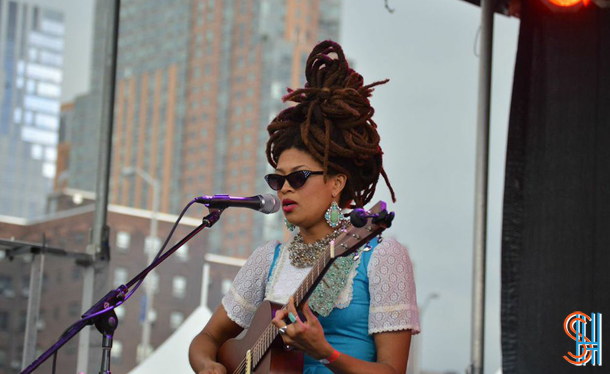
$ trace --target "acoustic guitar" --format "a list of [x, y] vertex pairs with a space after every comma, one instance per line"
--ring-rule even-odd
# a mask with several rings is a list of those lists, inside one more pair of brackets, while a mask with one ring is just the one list
[[[286, 349], [279, 334], [279, 330], [271, 322], [277, 310], [285, 309], [287, 305], [282, 305], [265, 300], [258, 308], [248, 329], [243, 331], [237, 338], [226, 341], [221, 347], [218, 353], [218, 361], [227, 368], [227, 373], [242, 374], [260, 374], [303, 373], [304, 352]], [[353, 225], [335, 239], [315, 263], [310, 271], [293, 295], [294, 302], [297, 309], [306, 301], [331, 265], [337, 257], [348, 255], [364, 245], [391, 225], [395, 213], [388, 213], [384, 202], [380, 200], [364, 217], [360, 216], [358, 220], [352, 219]], [[371, 250], [366, 247], [362, 250]], [[353, 221], [359, 221], [358, 225]]]

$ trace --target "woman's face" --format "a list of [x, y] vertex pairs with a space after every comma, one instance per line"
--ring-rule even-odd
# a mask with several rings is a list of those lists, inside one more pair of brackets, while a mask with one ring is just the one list
[[[346, 179], [345, 175], [328, 176], [325, 184], [323, 175], [310, 175], [304, 185], [297, 189], [293, 188], [287, 180], [277, 193], [282, 203], [282, 208], [286, 218], [289, 222], [301, 228], [308, 229], [324, 221], [324, 215], [333, 200], [338, 201], [340, 193], [345, 185]], [[276, 174], [287, 175], [295, 171], [306, 170], [314, 172], [323, 170], [322, 165], [318, 162], [308, 153], [297, 149], [291, 148], [281, 153], [277, 163]]]

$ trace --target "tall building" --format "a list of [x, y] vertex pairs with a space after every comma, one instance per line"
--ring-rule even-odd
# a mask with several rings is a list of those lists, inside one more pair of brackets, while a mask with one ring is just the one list
[[[151, 207], [152, 191], [138, 178], [126, 179], [121, 176], [121, 169], [134, 165], [161, 181], [161, 211], [176, 213], [194, 196], [221, 193], [240, 195], [250, 195], [269, 191], [262, 177], [268, 170], [264, 149], [267, 137], [266, 128], [271, 119], [286, 106], [280, 100], [287, 87], [301, 86], [304, 82], [304, 64], [309, 53], [318, 40], [338, 39], [341, 0], [165, 0], [141, 2], [131, 1], [122, 3], [113, 144], [113, 167], [111, 185], [111, 199], [113, 203], [141, 208]], [[280, 215], [262, 217], [251, 211], [228, 210], [219, 224], [211, 233], [209, 250], [229, 255], [245, 257], [253, 250], [253, 246], [271, 238], [283, 236]]]
[[147, 172], [161, 182], [161, 193], [160, 210], [166, 212], [178, 212], [183, 202], [180, 195], [180, 176], [182, 169], [181, 163], [185, 117], [189, 44], [189, 25], [191, 0], [152, 0], [148, 1], [127, 1], [121, 3], [115, 106], [111, 184], [111, 202], [136, 207], [150, 207], [152, 203], [152, 189], [139, 178], [123, 178], [120, 173], [124, 167], [136, 167]]
[[62, 74], [64, 39], [65, 28], [62, 14], [50, 8], [18, 1], [1, 1], [0, 6], [0, 57], [3, 81], [0, 87], [0, 184], [0, 214], [28, 218], [36, 217], [44, 213], [45, 206], [44, 197], [51, 191], [56, 171], [56, 166]]

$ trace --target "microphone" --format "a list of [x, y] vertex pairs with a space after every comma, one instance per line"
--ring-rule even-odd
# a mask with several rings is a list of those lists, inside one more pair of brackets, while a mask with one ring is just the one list
[[269, 194], [258, 195], [250, 197], [236, 197], [227, 195], [217, 194], [219, 195], [195, 197], [194, 201], [205, 205], [209, 208], [223, 209], [229, 207], [240, 207], [249, 208], [266, 214], [275, 213], [280, 209], [281, 202], [275, 195]]

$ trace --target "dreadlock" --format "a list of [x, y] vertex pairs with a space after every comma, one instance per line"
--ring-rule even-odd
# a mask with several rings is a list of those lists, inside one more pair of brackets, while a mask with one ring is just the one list
[[[387, 83], [388, 79], [363, 86], [363, 77], [350, 68], [340, 45], [327, 39], [315, 46], [306, 62], [306, 82], [304, 88], [293, 90], [288, 87], [288, 94], [282, 98], [283, 102], [291, 101], [297, 104], [281, 111], [272, 121], [267, 129], [270, 136], [266, 148], [267, 160], [275, 168], [280, 155], [286, 149], [296, 148], [307, 152], [323, 165], [324, 181], [328, 175], [346, 174], [347, 183], [340, 199], [339, 205], [345, 208], [352, 200], [355, 206], [362, 207], [373, 198], [380, 173], [382, 175], [390, 191], [392, 199], [395, 203], [395, 194], [382, 164], [382, 150], [379, 144], [380, 139], [376, 124], [372, 118], [374, 111], [369, 100], [375, 86]], [[328, 55], [336, 53], [337, 59]]]

